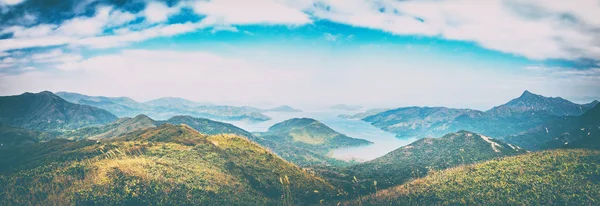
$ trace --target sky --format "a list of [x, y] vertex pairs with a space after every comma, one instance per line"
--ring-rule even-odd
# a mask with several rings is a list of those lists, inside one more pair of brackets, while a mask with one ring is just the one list
[[140, 101], [169, 96], [204, 102], [253, 106], [285, 104], [300, 107], [313, 107], [340, 104], [361, 105], [367, 107], [442, 106], [461, 108], [487, 109], [517, 97], [525, 90], [548, 96], [560, 96], [579, 103], [600, 99], [600, 0], [416, 0], [412, 1], [364, 0], [164, 0], [0, 0], [0, 95], [15, 95], [25, 92], [66, 91], [105, 96], [127, 96]]

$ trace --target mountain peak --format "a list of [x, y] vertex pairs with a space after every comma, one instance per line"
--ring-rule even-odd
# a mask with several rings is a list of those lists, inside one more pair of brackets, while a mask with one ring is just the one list
[[538, 97], [542, 97], [541, 95], [535, 94], [527, 90], [525, 90], [519, 98], [527, 98]]

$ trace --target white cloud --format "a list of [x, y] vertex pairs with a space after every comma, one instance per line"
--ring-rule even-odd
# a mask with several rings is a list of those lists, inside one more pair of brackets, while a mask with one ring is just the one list
[[73, 44], [76, 45], [88, 46], [94, 48], [107, 48], [121, 46], [128, 44], [128, 43], [139, 42], [149, 39], [159, 37], [171, 36], [191, 32], [203, 26], [201, 24], [189, 23], [172, 24], [168, 25], [157, 25], [152, 27], [137, 31], [124, 30], [120, 30], [117, 35], [110, 35], [84, 38], [74, 41]]
[[16, 5], [21, 3], [25, 1], [26, 0], [0, 0], [0, 5], [4, 4], [7, 5]]
[[[600, 59], [600, 37], [596, 34], [600, 26], [600, 3], [595, 0], [568, 1], [554, 0], [550, 1], [534, 0], [497, 0], [481, 1], [477, 0], [431, 1], [378, 1], [356, 0], [307, 0], [288, 3], [318, 18], [361, 27], [381, 30], [400, 35], [414, 35], [437, 36], [451, 40], [472, 41], [486, 48], [524, 56], [533, 59], [561, 58], [570, 59], [585, 58]], [[565, 15], [571, 15], [582, 22], [565, 20]]]
[[[297, 86], [297, 82], [306, 80], [301, 71], [293, 71], [276, 68], [263, 67], [255, 63], [240, 59], [224, 57], [206, 52], [189, 52], [145, 50], [128, 50], [115, 54], [103, 55], [64, 65], [63, 70], [42, 71], [38, 70], [20, 74], [0, 77], [0, 90], [3, 94], [7, 93], [25, 91], [36, 91], [40, 89], [56, 91], [61, 90], [76, 90], [87, 93], [121, 94], [145, 99], [162, 96], [188, 96], [192, 93], [199, 96], [190, 99], [199, 99], [205, 97], [218, 101], [236, 100], [240, 98], [249, 99], [253, 97], [263, 98], [272, 94], [272, 85], [280, 85], [279, 93]], [[277, 78], [267, 80], [264, 76], [273, 76]], [[151, 93], [138, 91], [152, 91]]]
[[152, 2], [147, 3], [146, 7], [143, 11], [143, 14], [148, 22], [152, 23], [156, 23], [163, 22], [167, 21], [169, 17], [170, 16], [179, 12], [181, 8], [179, 5], [173, 7], [169, 7], [165, 4], [161, 2], [156, 2], [152, 1]]
[[240, 25], [263, 24], [303, 25], [312, 22], [308, 15], [299, 10], [274, 0], [239, 1], [237, 0], [215, 0], [211, 1], [198, 1], [193, 6], [195, 12], [201, 15], [206, 15], [207, 17], [202, 20], [209, 24]]
[[323, 36], [326, 41], [336, 42], [340, 36], [341, 35], [336, 35], [329, 33], [324, 33], [324, 35]]

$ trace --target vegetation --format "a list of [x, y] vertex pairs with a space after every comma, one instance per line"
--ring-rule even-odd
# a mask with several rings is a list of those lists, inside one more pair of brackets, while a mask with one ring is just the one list
[[[322, 180], [283, 160], [244, 138], [234, 135], [202, 135], [188, 126], [164, 124], [156, 128], [151, 128], [131, 133], [115, 139], [100, 142], [84, 140], [80, 141], [56, 140], [27, 147], [15, 148], [4, 155], [14, 154], [19, 161], [2, 161], [2, 168], [14, 168], [0, 174], [0, 205], [30, 205], [34, 204], [57, 205], [87, 204], [116, 205], [236, 205], [270, 205], [279, 203], [283, 200], [296, 204], [314, 204], [337, 193], [334, 187]], [[26, 153], [33, 150], [37, 153]], [[284, 184], [280, 178], [285, 178]]]
[[60, 131], [76, 129], [81, 127], [93, 125], [99, 125], [111, 122], [118, 118], [114, 115], [104, 110], [89, 106], [70, 103], [55, 95], [46, 91], [38, 93], [26, 93], [14, 96], [6, 96], [0, 97], [0, 123], [7, 124], [33, 130], [42, 131]]
[[600, 200], [600, 151], [594, 150], [554, 150], [533, 153], [493, 160], [487, 162], [469, 166], [462, 166], [442, 171], [433, 171], [426, 177], [367, 196], [358, 200], [346, 203], [346, 205], [355, 205], [362, 201], [364, 205], [597, 205]]
[[[432, 137], [441, 136], [450, 132], [462, 130], [468, 130], [500, 139], [508, 136], [521, 134], [534, 129], [545, 129], [541, 126], [560, 121], [571, 116], [577, 116], [581, 115], [599, 103], [596, 101], [586, 104], [577, 104], [561, 98], [551, 98], [538, 95], [525, 91], [520, 97], [484, 112], [475, 110], [465, 109], [456, 109], [441, 107], [410, 107], [400, 108], [383, 112], [363, 118], [363, 120], [369, 122], [375, 126], [387, 131], [397, 134], [400, 137]], [[530, 147], [523, 145], [524, 149]], [[518, 144], [515, 141], [510, 143]]]
[[366, 145], [371, 144], [368, 140], [352, 138], [337, 132], [317, 120], [306, 118], [294, 118], [274, 125], [267, 130], [269, 131], [262, 133], [255, 133], [255, 141], [271, 149], [276, 153], [285, 159], [301, 166], [328, 165], [339, 165], [344, 162], [331, 158], [327, 157], [328, 153], [334, 149], [345, 147]]
[[242, 107], [214, 105], [199, 103], [184, 99], [168, 97], [154, 100], [144, 103], [138, 102], [126, 97], [115, 97], [89, 96], [81, 94], [64, 92], [59, 92], [56, 94], [73, 103], [92, 106], [104, 109], [113, 113], [121, 117], [132, 117], [142, 113], [156, 119], [167, 119], [173, 116], [184, 115], [221, 120], [231, 120], [262, 121], [271, 120], [268, 116], [261, 114], [262, 110], [257, 108], [249, 107]]
[[347, 191], [355, 190], [357, 187], [354, 182], [360, 183], [359, 189], [364, 193], [369, 193], [374, 192], [375, 188], [372, 183], [377, 180], [378, 188], [382, 189], [404, 183], [412, 179], [423, 177], [427, 175], [430, 171], [442, 170], [448, 168], [480, 162], [501, 157], [522, 154], [526, 151], [515, 146], [507, 144], [497, 140], [466, 131], [460, 131], [456, 133], [451, 133], [439, 138], [427, 138], [419, 140], [395, 150], [383, 156], [367, 162], [348, 167], [343, 169], [329, 168], [320, 168], [319, 173], [331, 180], [333, 184], [343, 188]]

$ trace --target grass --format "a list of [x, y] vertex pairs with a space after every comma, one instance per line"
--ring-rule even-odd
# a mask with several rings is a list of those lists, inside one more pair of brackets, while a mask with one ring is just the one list
[[[600, 201], [600, 151], [594, 150], [555, 150], [534, 153], [488, 161], [483, 163], [467, 166], [462, 166], [438, 172], [432, 172], [428, 176], [385, 190], [381, 190], [360, 200], [367, 205], [598, 205]], [[359, 199], [346, 203], [346, 205], [356, 205]]]

